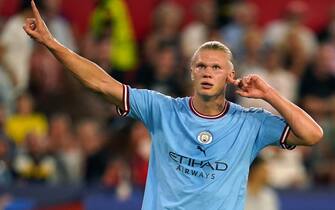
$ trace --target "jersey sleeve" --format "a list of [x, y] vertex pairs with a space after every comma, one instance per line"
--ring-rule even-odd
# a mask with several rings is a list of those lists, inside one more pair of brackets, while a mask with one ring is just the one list
[[284, 149], [292, 150], [297, 146], [293, 145], [289, 145], [286, 141], [290, 131], [290, 128], [286, 121], [281, 117], [264, 110], [258, 111], [260, 112], [255, 113], [256, 117], [260, 119], [261, 124], [260, 125], [259, 130], [254, 146], [254, 152], [258, 152], [265, 147], [271, 145], [280, 146]]
[[158, 124], [162, 115], [162, 110], [167, 109], [169, 105], [168, 100], [169, 97], [152, 90], [140, 89], [132, 88], [126, 85], [123, 85], [123, 107], [118, 107], [117, 109], [119, 116], [128, 116], [135, 119], [143, 122], [149, 130], [153, 130], [154, 126]]

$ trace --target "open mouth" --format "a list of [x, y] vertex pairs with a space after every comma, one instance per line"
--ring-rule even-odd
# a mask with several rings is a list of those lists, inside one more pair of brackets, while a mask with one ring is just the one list
[[213, 87], [213, 84], [206, 82], [202, 82], [201, 84], [202, 88], [207, 89], [209, 89]]

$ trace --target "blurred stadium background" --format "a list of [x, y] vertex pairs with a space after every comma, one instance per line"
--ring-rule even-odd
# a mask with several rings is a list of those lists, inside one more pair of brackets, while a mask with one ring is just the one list
[[[301, 147], [289, 152], [274, 148], [268, 148], [261, 153], [266, 165], [255, 166], [250, 176], [248, 197], [246, 210], [335, 210], [335, 2], [331, 0], [308, 0], [302, 1], [280, 0], [247, 0], [243, 1], [225, 0], [62, 0], [35, 0], [49, 28], [59, 41], [76, 52], [100, 65], [111, 75], [120, 81], [135, 87], [153, 89], [176, 97], [192, 94], [189, 77], [188, 59], [199, 45], [208, 40], [221, 40], [233, 50], [235, 67], [239, 76], [251, 73], [258, 73], [290, 100], [298, 104], [315, 118], [323, 127], [325, 134], [324, 140], [313, 148]], [[22, 29], [24, 18], [31, 16], [30, 0], [0, 0], [0, 209], [77, 210], [86, 209], [103, 210], [108, 209], [133, 210], [140, 209], [150, 149], [150, 135], [141, 123], [117, 116], [114, 107], [86, 89], [55, 60], [47, 50], [27, 37]], [[267, 103], [239, 98], [229, 88], [228, 99], [246, 106], [262, 107], [276, 113]]]

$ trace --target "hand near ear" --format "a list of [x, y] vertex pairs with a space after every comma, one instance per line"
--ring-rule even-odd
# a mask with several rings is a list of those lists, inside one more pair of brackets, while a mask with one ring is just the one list
[[237, 87], [239, 87], [241, 80], [239, 79], [235, 79], [231, 77], [226, 78], [229, 80], [227, 80], [229, 85], [230, 84], [231, 84]]
[[236, 93], [243, 97], [253, 98], [258, 99], [266, 99], [268, 91], [272, 89], [273, 88], [260, 77], [258, 75], [252, 74], [247, 76], [246, 76], [241, 79], [238, 79], [228, 78], [228, 82], [239, 88], [239, 89], [236, 90]]

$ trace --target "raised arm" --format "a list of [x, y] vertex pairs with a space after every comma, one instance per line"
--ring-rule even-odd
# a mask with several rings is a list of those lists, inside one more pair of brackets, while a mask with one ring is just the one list
[[323, 131], [321, 127], [314, 121], [310, 115], [293, 103], [286, 99], [282, 96], [273, 88], [267, 83], [263, 79], [256, 75], [250, 75], [245, 77], [240, 80], [235, 80], [231, 79], [230, 83], [231, 83], [240, 88], [236, 92], [243, 97], [247, 97], [251, 98], [262, 99], [266, 101], [274, 107], [282, 116], [286, 120], [290, 127], [292, 132], [290, 132], [287, 143], [295, 145], [312, 145], [318, 143], [322, 139], [323, 135]]
[[31, 4], [34, 16], [33, 18], [27, 18], [23, 27], [24, 31], [32, 38], [42, 44], [46, 46], [55, 57], [70, 71], [86, 86], [94, 91], [102, 94], [110, 101], [114, 104], [121, 108], [123, 107], [123, 103], [122, 99], [123, 95], [123, 87], [121, 83], [117, 81], [107, 74], [104, 70], [94, 63], [83, 57], [75, 53], [58, 42], [52, 35], [49, 31], [38, 10], [33, 0], [32, 0]]

